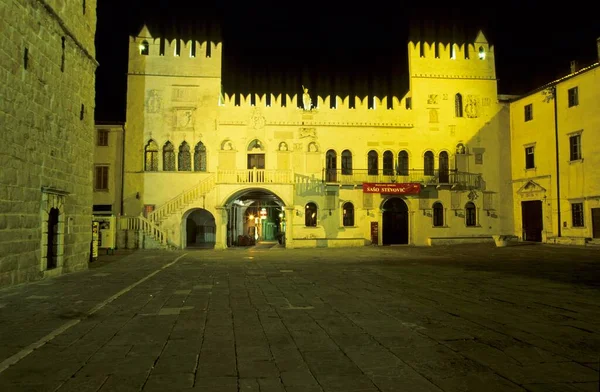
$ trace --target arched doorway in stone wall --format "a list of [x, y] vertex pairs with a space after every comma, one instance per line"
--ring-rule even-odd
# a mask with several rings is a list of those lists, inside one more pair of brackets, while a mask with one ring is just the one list
[[186, 248], [212, 249], [215, 247], [216, 237], [216, 225], [214, 216], [207, 210], [201, 208], [197, 208], [187, 211], [184, 215], [182, 221], [182, 233], [183, 247]]
[[284, 203], [280, 197], [270, 190], [259, 188], [249, 188], [237, 192], [228, 199], [225, 205], [228, 213], [227, 236], [227, 246], [256, 246], [267, 247], [285, 244], [286, 221]]
[[408, 207], [404, 200], [396, 197], [392, 197], [385, 201], [382, 207], [383, 211], [382, 234], [382, 244], [384, 245], [409, 244], [409, 214]]

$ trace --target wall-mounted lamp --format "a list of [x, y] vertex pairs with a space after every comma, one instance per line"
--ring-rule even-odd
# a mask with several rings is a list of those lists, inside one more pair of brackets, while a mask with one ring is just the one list
[[138, 192], [136, 192], [135, 198], [139, 200], [140, 198], [140, 193]]

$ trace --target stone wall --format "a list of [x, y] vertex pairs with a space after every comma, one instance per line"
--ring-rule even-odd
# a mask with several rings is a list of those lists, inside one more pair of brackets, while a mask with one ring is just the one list
[[[94, 140], [95, 58], [96, 1], [36, 0], [0, 0], [1, 19], [0, 40], [0, 121], [2, 125], [2, 148], [0, 157], [0, 287], [40, 279], [44, 277], [87, 268], [89, 258], [91, 235], [92, 173]], [[52, 207], [58, 210], [58, 217], [51, 230], [54, 234], [48, 237], [48, 222]], [[50, 264], [46, 256], [49, 252], [54, 257]], [[48, 248], [48, 238], [53, 239], [53, 245]]]

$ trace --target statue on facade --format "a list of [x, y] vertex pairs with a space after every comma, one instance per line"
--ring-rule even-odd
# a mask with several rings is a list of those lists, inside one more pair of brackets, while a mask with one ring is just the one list
[[304, 91], [302, 100], [303, 102], [304, 111], [305, 110], [311, 110], [312, 108], [312, 101], [310, 95], [308, 91], [308, 88], [305, 88], [302, 84], [303, 91]]

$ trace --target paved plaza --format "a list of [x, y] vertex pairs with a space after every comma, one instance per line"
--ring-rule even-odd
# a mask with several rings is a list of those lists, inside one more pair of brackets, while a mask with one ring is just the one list
[[160, 391], [255, 392], [487, 391], [599, 391], [600, 321], [600, 248], [533, 245], [496, 248], [491, 244], [423, 248], [406, 246], [339, 249], [309, 249], [251, 248], [226, 250], [140, 251], [103, 256], [86, 271], [0, 290], [0, 392], [23, 391]]

